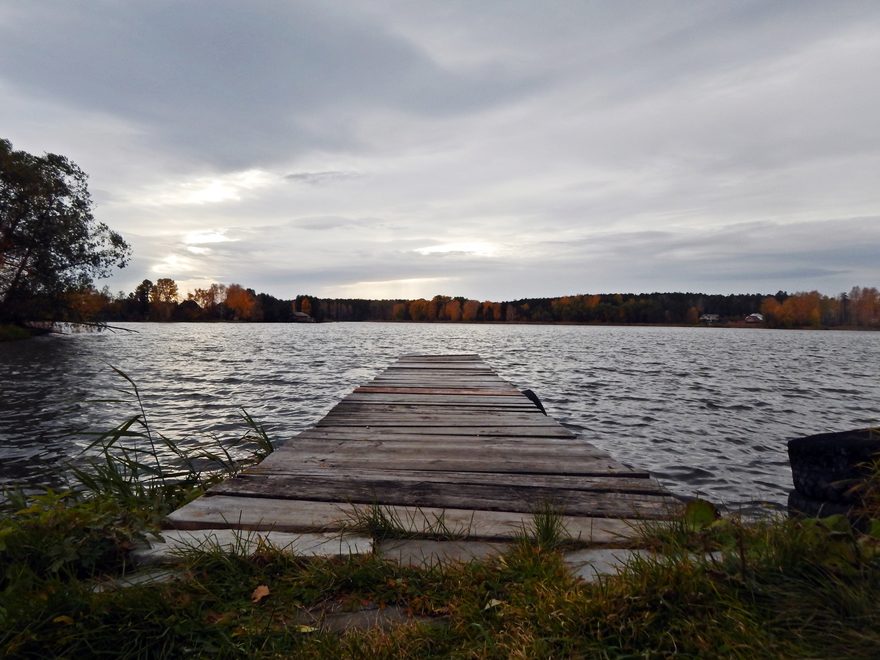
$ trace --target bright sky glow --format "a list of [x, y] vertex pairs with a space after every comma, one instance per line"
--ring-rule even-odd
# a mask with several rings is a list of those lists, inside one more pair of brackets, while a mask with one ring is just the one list
[[227, 242], [233, 240], [225, 235], [224, 231], [202, 231], [190, 232], [184, 235], [183, 242], [188, 245], [198, 245]]
[[171, 272], [186, 273], [198, 272], [199, 267], [198, 263], [189, 257], [173, 254], [171, 254], [155, 263], [151, 268], [151, 274], [157, 278], [164, 277], [163, 273]]
[[439, 290], [450, 285], [455, 278], [416, 278], [382, 281], [367, 281], [341, 285], [340, 289], [341, 293], [339, 297], [352, 298], [391, 299], [403, 299], [430, 298]]
[[163, 186], [160, 190], [155, 191], [142, 201], [147, 204], [168, 205], [193, 205], [216, 204], [233, 201], [240, 201], [246, 193], [269, 186], [273, 178], [270, 174], [259, 170], [250, 170], [214, 177], [200, 177], [191, 181]]

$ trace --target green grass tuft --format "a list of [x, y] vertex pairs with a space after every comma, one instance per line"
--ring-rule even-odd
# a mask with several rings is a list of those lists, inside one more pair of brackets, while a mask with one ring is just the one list
[[10, 324], [0, 324], [0, 342], [9, 341], [16, 341], [30, 338], [34, 335], [28, 329], [18, 325]]
[[571, 543], [572, 539], [564, 525], [564, 511], [550, 503], [544, 502], [533, 511], [530, 525], [524, 525], [519, 536], [519, 542], [536, 546], [543, 549], [550, 550], [558, 549]]
[[440, 540], [464, 540], [471, 534], [471, 524], [450, 525], [446, 520], [444, 512], [427, 512], [420, 508], [409, 510], [376, 504], [366, 506], [362, 505], [352, 505], [346, 513], [345, 531], [367, 535], [378, 541], [389, 539], [409, 539], [422, 538]]

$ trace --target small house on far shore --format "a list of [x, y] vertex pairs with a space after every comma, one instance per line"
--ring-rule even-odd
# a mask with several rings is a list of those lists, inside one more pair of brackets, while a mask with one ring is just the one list
[[745, 323], [753, 324], [762, 323], [764, 322], [764, 316], [759, 313], [753, 313], [748, 315], [745, 319]]
[[314, 323], [315, 319], [307, 313], [299, 311], [294, 311], [292, 314], [293, 318], [291, 319], [295, 322], [306, 323]]
[[699, 318], [699, 322], [709, 324], [716, 323], [720, 321], [720, 315], [716, 314], [702, 314]]

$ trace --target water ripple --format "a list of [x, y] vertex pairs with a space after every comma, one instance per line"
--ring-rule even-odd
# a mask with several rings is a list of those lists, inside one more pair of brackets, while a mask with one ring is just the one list
[[623, 327], [366, 324], [303, 325], [131, 324], [139, 332], [38, 338], [27, 342], [0, 344], [0, 483], [46, 480], [84, 447], [84, 439], [69, 435], [76, 428], [106, 429], [136, 412], [132, 404], [93, 401], [116, 398], [127, 384], [110, 370], [110, 363], [130, 375], [140, 388], [152, 423], [168, 435], [184, 435], [198, 443], [197, 430], [224, 435], [240, 429], [239, 406], [246, 408], [280, 443], [312, 425], [343, 397], [405, 352], [469, 352], [481, 354], [505, 379], [538, 393], [551, 416], [625, 463], [651, 470], [664, 484], [682, 495], [701, 495], [732, 506], [752, 507], [760, 501], [782, 504], [792, 483], [785, 449], [787, 439], [809, 433], [880, 424], [880, 333]]

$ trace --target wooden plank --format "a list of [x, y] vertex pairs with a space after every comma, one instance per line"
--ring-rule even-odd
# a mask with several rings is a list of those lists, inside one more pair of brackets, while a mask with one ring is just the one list
[[352, 404], [338, 407], [328, 413], [324, 419], [334, 419], [358, 421], [363, 419], [368, 424], [370, 420], [389, 421], [399, 420], [404, 426], [408, 421], [416, 425], [446, 420], [453, 424], [464, 423], [488, 426], [509, 426], [524, 425], [562, 427], [559, 423], [541, 414], [536, 414], [531, 409], [494, 411], [477, 408], [465, 408], [457, 410], [433, 407], [421, 408], [395, 406], [382, 410], [381, 406], [368, 404], [364, 407], [356, 407]]
[[[331, 477], [335, 479], [395, 479], [399, 481], [425, 481], [450, 484], [465, 483], [495, 483], [504, 485], [523, 486], [531, 485], [549, 487], [555, 484], [573, 490], [593, 490], [597, 491], [669, 494], [663, 486], [647, 472], [634, 470], [628, 473], [611, 473], [594, 476], [580, 476], [537, 474], [516, 474], [497, 472], [434, 472], [418, 470], [399, 470], [378, 467], [374, 469], [362, 468], [351, 470], [334, 470]], [[291, 476], [299, 475], [327, 477], [327, 469], [307, 466], [292, 471], [276, 470], [259, 464], [247, 469], [243, 474], [281, 474]]]
[[464, 372], [471, 372], [483, 374], [496, 374], [493, 370], [484, 364], [478, 363], [467, 363], [449, 362], [445, 363], [429, 362], [419, 362], [409, 361], [392, 365], [386, 370], [391, 373], [396, 372], [405, 372], [424, 371], [457, 373]]
[[354, 389], [354, 393], [361, 394], [411, 394], [437, 396], [490, 396], [523, 397], [522, 393], [512, 388], [487, 388], [461, 387], [457, 388], [428, 386], [416, 387], [370, 386], [361, 386]]
[[509, 425], [529, 423], [547, 426], [561, 426], [558, 422], [544, 415], [535, 407], [522, 410], [486, 411], [488, 410], [463, 408], [455, 412], [438, 408], [415, 405], [394, 405], [366, 404], [355, 402], [341, 402], [326, 415], [336, 417], [348, 416], [353, 418], [362, 417], [366, 419], [370, 417], [427, 419], [444, 417], [448, 419], [478, 420], [496, 425]]
[[534, 425], [561, 427], [558, 422], [540, 413], [537, 409], [515, 410], [505, 410], [501, 412], [489, 412], [478, 409], [462, 409], [456, 412], [433, 407], [423, 408], [415, 406], [406, 407], [396, 406], [383, 409], [379, 405], [350, 403], [352, 404], [341, 404], [327, 413], [324, 419], [331, 418], [404, 420], [409, 419], [419, 423], [443, 419], [473, 423], [498, 426], [511, 426], [523, 423]]
[[372, 387], [399, 387], [422, 388], [462, 388], [491, 389], [493, 388], [519, 391], [508, 383], [501, 381], [476, 381], [472, 379], [465, 380], [441, 379], [434, 380], [394, 378], [390, 379], [373, 380], [365, 383], [365, 386]]
[[480, 355], [475, 353], [455, 353], [433, 354], [424, 354], [414, 353], [412, 354], [405, 354], [398, 359], [398, 361], [413, 361], [420, 362], [428, 360], [434, 360], [445, 361], [454, 360], [477, 361], [484, 363]]
[[557, 461], [584, 459], [582, 458], [611, 460], [610, 455], [589, 445], [571, 443], [559, 448], [553, 442], [524, 440], [513, 442], [495, 437], [481, 438], [471, 438], [456, 436], [440, 439], [436, 442], [426, 442], [420, 438], [390, 436], [382, 439], [312, 438], [305, 436], [283, 454], [310, 458], [341, 457], [351, 458], [369, 455], [370, 459], [384, 456], [386, 460], [394, 461], [403, 457], [428, 455], [439, 458], [463, 456], [470, 459], [487, 458], [499, 452], [505, 453], [507, 457], [523, 460], [552, 458]]
[[470, 407], [474, 406], [498, 408], [535, 408], [534, 404], [524, 396], [486, 396], [476, 397], [472, 395], [448, 395], [353, 393], [346, 396], [344, 400], [350, 402], [380, 404], [384, 403], [393, 405], [410, 404], [456, 406], [463, 406]]
[[390, 480], [334, 479], [330, 477], [283, 476], [276, 475], [246, 475], [220, 483], [209, 490], [212, 495], [225, 495], [263, 497], [279, 497], [300, 500], [410, 506], [426, 506], [465, 509], [477, 502], [482, 510], [530, 513], [548, 504], [570, 515], [588, 515], [596, 517], [651, 519], [668, 518], [675, 502], [666, 495], [614, 492], [573, 490], [551, 487], [457, 483], [453, 489], [443, 482], [413, 482]]
[[[371, 507], [323, 502], [220, 496], [198, 498], [168, 516], [168, 524], [177, 529], [231, 528], [250, 530], [271, 530], [295, 532], [330, 532], [351, 529], [355, 511], [366, 512]], [[441, 509], [434, 507], [398, 507], [383, 509], [411, 533], [433, 536], [439, 526], [472, 539], [516, 539], [532, 522], [532, 516], [516, 512], [487, 511], [478, 509]], [[563, 516], [562, 521], [568, 533], [583, 542], [599, 544], [623, 543], [638, 536], [636, 521], [624, 519], [610, 519], [593, 517]]]
[[[315, 437], [345, 437], [380, 438], [389, 435], [403, 435], [428, 438], [434, 436], [496, 437], [513, 439], [522, 438], [554, 438], [561, 441], [576, 441], [583, 444], [587, 444], [565, 429], [548, 426], [520, 426], [498, 427], [473, 425], [461, 426], [440, 426], [441, 422], [433, 422], [429, 425], [421, 426], [395, 426], [394, 422], [374, 421], [366, 420], [366, 426], [355, 422], [347, 423], [329, 419], [326, 423], [322, 422], [309, 431], [303, 432]], [[294, 438], [287, 442], [295, 442]]]
[[[651, 493], [662, 495], [669, 495], [666, 490], [646, 472], [634, 471], [628, 474], [614, 473], [591, 477], [561, 475], [470, 472], [436, 472], [412, 470], [406, 471], [381, 469], [334, 470], [329, 476], [334, 479], [361, 479], [366, 480], [381, 479], [390, 479], [402, 482], [431, 482], [453, 484], [491, 483], [500, 485], [537, 486], [548, 487], [559, 486], [566, 489], [611, 492]], [[304, 467], [296, 471], [276, 471], [262, 465], [258, 465], [247, 469], [244, 474], [251, 475], [279, 474], [293, 477], [297, 475], [328, 478], [327, 469]]]
[[[442, 410], [433, 405], [428, 406], [421, 404], [410, 404], [403, 407], [400, 403], [388, 404], [384, 409], [381, 402], [367, 402], [343, 400], [333, 409], [328, 412], [327, 416], [352, 415], [378, 417], [382, 416], [389, 417], [418, 416], [431, 417], [455, 415], [457, 417], [481, 417], [488, 421], [493, 421], [496, 425], [500, 422], [508, 420], [512, 423], [519, 421], [540, 420], [542, 424], [560, 426], [559, 422], [543, 414], [530, 402], [531, 408], [524, 404], [519, 404], [515, 407], [523, 407], [522, 411], [515, 409], [511, 410], [506, 406], [499, 410], [485, 410], [481, 408], [495, 408], [494, 404], [484, 404], [477, 408], [463, 406], [457, 413], [450, 410]], [[480, 400], [475, 401], [479, 404]]]
[[[564, 450], [570, 448], [592, 448], [594, 453], [608, 453], [573, 436], [553, 435], [542, 435], [538, 427], [530, 427], [523, 429], [512, 429], [509, 434], [502, 431], [483, 433], [473, 430], [469, 433], [459, 428], [436, 427], [425, 430], [437, 432], [431, 434], [419, 429], [386, 427], [318, 426], [299, 435], [283, 446], [293, 448], [299, 440], [324, 443], [338, 441], [363, 442], [368, 443], [402, 441], [421, 444], [425, 449], [437, 445], [460, 445], [467, 448], [500, 445], [514, 451], [532, 445], [548, 452], [552, 452], [557, 448]], [[529, 433], [529, 429], [537, 429], [538, 432]]]
[[[602, 470], [625, 470], [624, 464], [614, 461], [607, 453], [573, 448], [560, 450], [549, 455], [546, 447], [533, 447], [507, 452], [494, 445], [476, 445], [470, 448], [459, 444], [436, 445], [428, 448], [412, 443], [353, 440], [331, 443], [311, 443], [284, 453], [293, 460], [306, 461], [345, 461], [349, 463], [359, 460], [372, 465], [384, 463], [392, 465], [399, 470], [405, 460], [407, 465], [416, 464], [422, 457], [430, 465], [454, 461], [459, 464], [490, 465], [493, 459], [497, 459], [500, 465], [528, 465], [531, 460], [548, 469], [566, 464], [559, 474], [568, 474], [575, 468], [585, 469], [591, 473]], [[506, 473], [511, 470], [498, 470]]]
[[[358, 456], [346, 455], [279, 455], [266, 466], [283, 470], [294, 470], [306, 465], [328, 469], [387, 468], [389, 465], [398, 470], [457, 471], [494, 473], [547, 474], [601, 476], [611, 473], [628, 474], [641, 474], [614, 461], [600, 458], [591, 459], [586, 457], [578, 459], [567, 458], [563, 461], [551, 460], [499, 458], [490, 456], [476, 458], [423, 455], [415, 456], [394, 456], [382, 453], [366, 453]], [[262, 462], [267, 463], [271, 457]]]
[[453, 412], [435, 408], [433, 413], [417, 413], [405, 410], [399, 415], [393, 415], [383, 411], [375, 413], [350, 414], [335, 412], [318, 421], [315, 426], [374, 426], [427, 428], [443, 426], [454, 427], [512, 429], [543, 429], [547, 431], [555, 430], [564, 431], [571, 436], [572, 432], [558, 424], [551, 423], [546, 416], [527, 413], [520, 415], [502, 415], [484, 414], [482, 410]]
[[485, 382], [496, 382], [510, 384], [492, 371], [471, 370], [467, 374], [460, 369], [445, 371], [438, 368], [429, 370], [423, 369], [386, 370], [376, 375], [374, 379], [386, 380], [397, 379], [411, 381], [415, 380], [427, 382], [435, 382], [447, 379], [462, 381], [468, 381], [480, 383]]
[[315, 428], [325, 428], [330, 426], [387, 427], [391, 430], [412, 428], [411, 433], [416, 434], [423, 428], [427, 434], [429, 429], [448, 427], [453, 431], [457, 430], [476, 434], [482, 429], [499, 429], [500, 434], [506, 429], [514, 432], [518, 428], [538, 436], [543, 432], [555, 436], [569, 437], [575, 435], [560, 425], [543, 423], [546, 417], [536, 415], [534, 419], [498, 420], [496, 416], [494, 425], [487, 417], [468, 418], [460, 415], [439, 414], [435, 415], [409, 415], [398, 420], [385, 416], [330, 415], [316, 423]]

